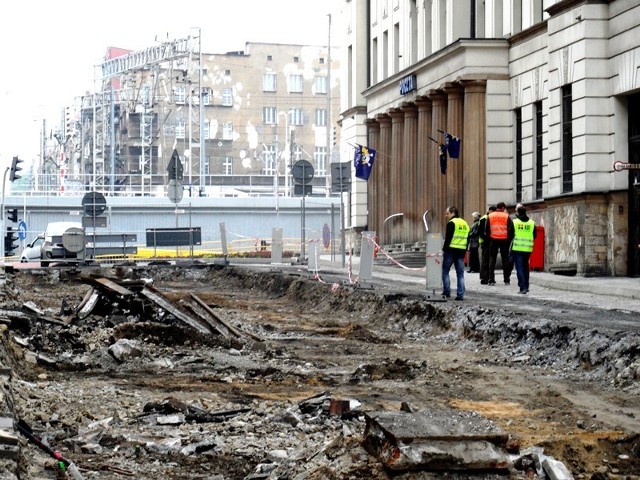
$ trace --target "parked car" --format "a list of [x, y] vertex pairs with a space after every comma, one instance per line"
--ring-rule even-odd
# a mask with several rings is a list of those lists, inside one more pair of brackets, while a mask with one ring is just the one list
[[[48, 224], [44, 233], [40, 234], [30, 243], [24, 248], [21, 254], [21, 261], [24, 262], [40, 260], [42, 266], [48, 266], [52, 261], [57, 260], [76, 259], [78, 252], [84, 250], [84, 230], [80, 222], [52, 222]], [[76, 246], [72, 251], [65, 248], [63, 244], [63, 237], [65, 234], [73, 237], [78, 236], [75, 240]]]
[[37, 261], [41, 260], [42, 251], [41, 253], [42, 246], [44, 242], [44, 233], [42, 233], [25, 246], [21, 253], [21, 262], [26, 262]]

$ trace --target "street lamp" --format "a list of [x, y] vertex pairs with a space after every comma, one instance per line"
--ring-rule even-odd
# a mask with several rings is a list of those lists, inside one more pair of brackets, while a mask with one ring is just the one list
[[402, 213], [396, 213], [389, 216], [383, 221], [382, 228], [382, 232], [381, 238], [384, 234], [384, 228], [387, 221], [393, 218], [399, 217], [403, 217], [404, 214]]
[[429, 231], [429, 227], [427, 221], [427, 215], [432, 211], [430, 210], [426, 210], [423, 215], [423, 221], [425, 228], [427, 234]]
[[[290, 160], [292, 153], [292, 146], [290, 140], [291, 137], [289, 129], [289, 120], [292, 109], [291, 109], [286, 112], [284, 111], [278, 111], [276, 118], [276, 135], [275, 139], [276, 151], [276, 162], [278, 161], [278, 133], [279, 119], [280, 115], [285, 115], [285, 152], [286, 150], [286, 145], [289, 145], [289, 154]], [[285, 197], [291, 197], [290, 190], [289, 173], [291, 165], [289, 163], [287, 159], [284, 160], [285, 192]], [[276, 163], [276, 169], [277, 169], [278, 164]]]

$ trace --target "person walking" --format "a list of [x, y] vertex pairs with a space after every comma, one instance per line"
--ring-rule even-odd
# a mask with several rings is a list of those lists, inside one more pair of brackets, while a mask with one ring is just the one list
[[478, 224], [479, 226], [479, 243], [481, 248], [480, 269], [480, 278], [481, 284], [485, 285], [488, 284], [489, 274], [490, 246], [490, 240], [486, 230], [486, 222], [489, 214], [496, 211], [496, 205], [490, 205], [486, 214], [481, 217]]
[[480, 212], [472, 212], [473, 223], [470, 227], [468, 242], [469, 259], [468, 260], [469, 269], [467, 273], [478, 273], [480, 270], [479, 245], [480, 238], [479, 235], [479, 228]]
[[488, 285], [495, 285], [495, 268], [498, 252], [500, 253], [502, 263], [504, 283], [509, 286], [512, 266], [509, 260], [509, 250], [511, 242], [513, 238], [513, 222], [506, 210], [506, 206], [504, 202], [500, 202], [496, 205], [497, 210], [489, 214], [486, 223], [486, 232], [490, 239], [490, 255], [488, 273]]
[[535, 228], [535, 222], [527, 216], [525, 207], [520, 205], [516, 212], [517, 216], [513, 221], [514, 227], [514, 236], [511, 247], [512, 255], [518, 281], [519, 291], [520, 294], [526, 294], [529, 290], [529, 278], [530, 274], [529, 261], [531, 253], [533, 249], [536, 233]]
[[451, 293], [449, 272], [452, 265], [455, 267], [457, 282], [456, 295], [455, 300], [462, 301], [465, 293], [464, 270], [464, 259], [466, 252], [469, 233], [469, 226], [465, 220], [459, 217], [458, 209], [454, 206], [449, 206], [445, 212], [447, 222], [443, 247], [442, 280], [443, 290], [441, 295], [445, 298], [450, 298]]

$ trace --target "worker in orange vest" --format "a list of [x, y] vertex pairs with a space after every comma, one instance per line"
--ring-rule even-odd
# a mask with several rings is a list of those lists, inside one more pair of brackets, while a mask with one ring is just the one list
[[506, 210], [506, 206], [504, 202], [500, 202], [496, 205], [497, 210], [489, 214], [486, 223], [486, 235], [490, 240], [490, 253], [488, 279], [488, 285], [495, 285], [495, 268], [498, 252], [500, 253], [502, 263], [504, 283], [510, 285], [510, 276], [513, 268], [509, 258], [509, 249], [514, 236], [514, 227], [513, 222]]

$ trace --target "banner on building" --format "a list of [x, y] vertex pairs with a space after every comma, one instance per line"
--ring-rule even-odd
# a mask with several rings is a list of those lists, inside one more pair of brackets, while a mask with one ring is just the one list
[[375, 159], [376, 153], [375, 149], [360, 145], [356, 145], [354, 155], [355, 176], [366, 181], [370, 176]]

